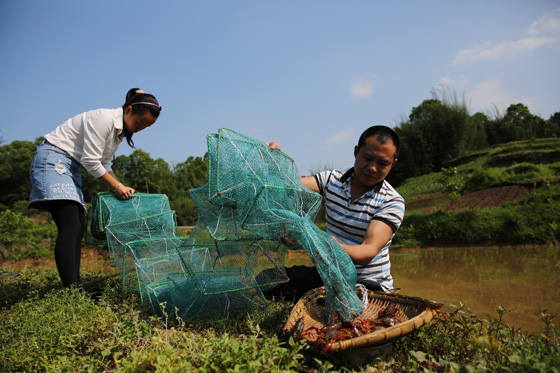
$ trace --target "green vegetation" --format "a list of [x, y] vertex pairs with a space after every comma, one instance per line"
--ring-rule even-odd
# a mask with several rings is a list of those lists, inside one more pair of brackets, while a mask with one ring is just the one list
[[[458, 100], [454, 92], [443, 89], [439, 92], [432, 92], [433, 99], [424, 100], [419, 106], [413, 108], [409, 117], [403, 117], [395, 129], [399, 135], [403, 146], [399, 159], [399, 165], [392, 171], [388, 178], [393, 186], [400, 186], [405, 180], [435, 172], [440, 172], [442, 168], [452, 166], [455, 161], [467, 159], [472, 155], [489, 147], [499, 150], [499, 145], [520, 141], [533, 141], [537, 139], [550, 139], [560, 136], [560, 113], [556, 113], [546, 120], [532, 114], [526, 106], [520, 103], [511, 105], [503, 115], [497, 112], [493, 119], [482, 113], [470, 114], [465, 100]], [[498, 154], [493, 155], [493, 166], [502, 167], [507, 164], [526, 162], [531, 163], [559, 162], [560, 153], [557, 147], [541, 144], [545, 149], [529, 149], [523, 145], [523, 152], [512, 148], [503, 158]]]
[[[398, 189], [407, 202], [407, 209], [404, 221], [394, 241], [395, 246], [409, 247], [429, 245], [475, 245], [538, 244], [549, 243], [560, 239], [560, 232], [558, 224], [560, 220], [560, 161], [549, 155], [560, 150], [560, 138], [549, 139], [529, 140], [497, 145], [488, 149], [452, 160], [441, 171], [406, 180]], [[508, 202], [499, 207], [478, 208], [463, 204], [462, 196], [471, 192], [513, 185], [526, 186], [532, 190], [520, 203]], [[428, 207], [420, 202], [424, 199], [432, 201], [435, 196], [444, 196], [436, 203], [430, 202]], [[520, 159], [530, 159], [539, 163], [522, 162], [515, 163]], [[520, 156], [524, 154], [531, 155], [526, 157]]]
[[560, 238], [560, 232], [558, 223], [560, 219], [560, 184], [553, 184], [536, 189], [532, 192], [520, 204], [508, 203], [501, 207], [477, 208], [448, 210], [439, 209], [426, 213], [410, 213], [406, 215], [403, 224], [395, 238], [395, 246], [410, 247], [429, 245], [477, 245], [538, 244], [549, 243]]
[[38, 258], [45, 257], [49, 258], [53, 255], [50, 249], [50, 242], [56, 237], [57, 231], [54, 224], [35, 224], [33, 220], [20, 213], [7, 210], [0, 212], [0, 260], [8, 258], [12, 260], [17, 260], [27, 258]]
[[[208, 157], [188, 157], [186, 161], [176, 164], [171, 168], [161, 157], [155, 160], [151, 158], [149, 154], [137, 148], [128, 156], [117, 156], [112, 167], [119, 179], [139, 192], [162, 193], [168, 196], [172, 209], [177, 212], [178, 224], [186, 226], [195, 225], [197, 218], [197, 212], [196, 207], [189, 194], [190, 189], [204, 185], [208, 180]], [[36, 214], [38, 210], [31, 210], [27, 211], [26, 207], [31, 188], [29, 177], [29, 168], [35, 152], [35, 146], [41, 143], [42, 138], [38, 138], [34, 143], [27, 141], [16, 141], [0, 147], [0, 212], [10, 209], [14, 212], [20, 212], [26, 215]], [[87, 204], [91, 202], [96, 193], [109, 190], [106, 186], [82, 169], [82, 180], [84, 199]]]
[[[280, 332], [293, 305], [282, 301], [268, 303], [262, 311], [225, 322], [216, 322], [211, 324], [195, 323], [185, 320], [156, 319], [140, 311], [137, 293], [123, 292], [120, 281], [115, 278], [106, 281], [102, 300], [95, 301], [74, 289], [58, 289], [51, 286], [58, 281], [55, 269], [21, 271], [0, 272], [0, 322], [2, 329], [0, 336], [0, 372], [36, 371], [40, 372], [71, 371], [162, 371], [166, 372], [191, 371], [211, 372], [240, 371], [262, 372], [269, 371], [342, 371], [371, 371], [371, 367], [352, 365], [343, 354], [319, 355], [304, 341], [287, 340]], [[509, 311], [499, 307], [494, 315], [484, 319], [477, 318], [464, 305], [458, 305], [453, 312], [443, 313], [431, 325], [394, 342], [393, 356], [367, 363], [382, 371], [496, 371], [552, 371], [560, 365], [559, 333], [552, 323], [554, 316], [543, 310], [537, 313], [544, 325], [540, 335], [527, 335], [504, 324], [501, 319]], [[85, 273], [85, 281], [101, 274]]]

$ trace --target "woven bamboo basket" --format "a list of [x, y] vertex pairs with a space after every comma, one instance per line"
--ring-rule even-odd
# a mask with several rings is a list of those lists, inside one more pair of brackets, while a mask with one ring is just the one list
[[[410, 296], [373, 291], [369, 290], [368, 295], [369, 301], [367, 306], [358, 318], [362, 320], [376, 321], [380, 310], [391, 306], [397, 309], [396, 317], [402, 322], [395, 325], [387, 327], [378, 326], [370, 333], [349, 339], [333, 342], [330, 348], [330, 352], [342, 351], [371, 346], [377, 346], [385, 344], [405, 335], [429, 323], [437, 315], [437, 310], [443, 307], [443, 303]], [[290, 334], [299, 321], [300, 330], [312, 332], [304, 333], [306, 339], [312, 342], [317, 341], [318, 333], [312, 331], [326, 326], [327, 318], [324, 305], [325, 288], [321, 287], [310, 291], [303, 296], [294, 307], [283, 329], [285, 334]], [[303, 321], [303, 327], [300, 326]]]

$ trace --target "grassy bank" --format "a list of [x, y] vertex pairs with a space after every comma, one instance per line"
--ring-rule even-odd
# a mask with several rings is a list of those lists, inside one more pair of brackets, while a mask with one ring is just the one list
[[560, 239], [560, 184], [551, 184], [534, 189], [525, 199], [518, 203], [510, 202], [498, 207], [476, 208], [462, 208], [458, 204], [455, 209], [437, 209], [424, 213], [411, 213], [406, 215], [404, 222], [395, 238], [395, 246], [408, 247], [435, 245], [453, 246], [458, 245], [503, 245], [546, 244]]
[[[343, 354], [319, 355], [303, 341], [286, 340], [280, 332], [293, 304], [281, 301], [270, 302], [259, 312], [231, 320], [211, 324], [155, 318], [143, 312], [140, 307], [137, 293], [124, 292], [118, 279], [114, 278], [104, 281], [104, 292], [101, 300], [95, 301], [76, 290], [56, 288], [57, 274], [53, 268], [18, 270], [4, 268], [1, 274], [0, 300], [2, 307], [0, 311], [0, 372], [38, 371], [167, 371], [171, 372], [188, 371], [220, 372], [225, 371], [325, 371], [372, 371], [372, 365], [381, 371], [452, 371], [464, 368], [468, 371], [551, 371], [560, 365], [559, 333], [551, 323], [552, 315], [541, 311], [542, 334], [528, 335], [502, 324], [502, 318], [509, 311], [498, 307], [495, 314], [485, 319], [478, 319], [467, 309], [458, 304], [453, 311], [444, 313], [430, 325], [395, 342], [392, 356], [367, 363], [369, 366], [352, 366]], [[84, 275], [86, 280], [103, 274], [90, 272]]]
[[[402, 225], [395, 237], [394, 246], [409, 247], [436, 245], [450, 246], [463, 245], [500, 245], [545, 244], [560, 239], [560, 164], [559, 160], [560, 138], [521, 141], [496, 146], [450, 161], [447, 167], [438, 172], [406, 180], [398, 189], [406, 201], [406, 214]], [[518, 199], [507, 200], [506, 192], [514, 188], [524, 188], [528, 193], [520, 195]], [[492, 200], [484, 205], [474, 203], [471, 197], [474, 195]]]

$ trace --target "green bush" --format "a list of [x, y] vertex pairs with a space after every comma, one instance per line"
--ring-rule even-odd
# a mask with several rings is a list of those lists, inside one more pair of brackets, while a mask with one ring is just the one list
[[494, 154], [486, 161], [486, 165], [490, 167], [507, 167], [519, 163], [527, 162], [535, 164], [555, 162], [560, 161], [560, 149], [529, 149], [516, 151], [512, 148], [508, 150], [501, 154]]
[[440, 179], [440, 173], [432, 173], [425, 175], [408, 179], [405, 180], [401, 186], [399, 186], [398, 190], [405, 200], [406, 201], [416, 198], [416, 197], [440, 191], [445, 191], [441, 184]]
[[19, 213], [15, 213], [8, 209], [0, 213], [0, 255], [2, 259], [11, 256], [15, 252], [18, 245], [27, 241], [29, 229], [33, 226], [33, 221]]
[[455, 193], [461, 190], [463, 186], [463, 180], [456, 167], [451, 167], [447, 168], [442, 168], [439, 180], [440, 182], [447, 192]]
[[551, 323], [551, 319], [555, 316], [542, 311], [540, 316], [544, 323], [546, 332], [540, 335], [525, 335], [519, 330], [512, 329], [502, 321], [504, 315], [511, 311], [499, 306], [496, 309], [497, 316], [487, 315], [489, 319], [479, 319], [467, 308], [461, 304], [455, 311], [443, 314], [432, 327], [421, 329], [418, 333], [399, 340], [396, 349], [405, 352], [400, 360], [404, 362], [399, 370], [406, 371], [446, 371], [469, 372], [487, 371], [496, 372], [555, 372], [560, 363], [559, 348], [557, 342], [558, 332]]
[[464, 193], [473, 191], [488, 187], [498, 183], [501, 181], [501, 171], [499, 170], [483, 168], [479, 168], [472, 173], [467, 179], [464, 184], [463, 191]]
[[512, 175], [524, 175], [522, 174], [536, 175], [540, 174], [540, 167], [537, 165], [532, 164], [523, 162], [525, 163], [523, 163], [517, 164], [510, 167], [505, 170], [505, 173]]
[[[118, 278], [109, 280], [104, 289], [102, 300], [96, 302], [74, 289], [53, 289], [48, 286], [56, 272], [51, 270], [21, 271], [18, 277], [1, 273], [0, 310], [0, 372], [34, 371], [65, 372], [132, 371], [136, 372], [155, 371], [175, 372], [190, 371], [213, 372], [289, 372], [312, 371], [316, 372], [391, 371], [515, 371], [553, 371], [560, 363], [559, 333], [552, 322], [557, 315], [539, 309], [538, 316], [543, 322], [543, 332], [538, 335], [527, 335], [504, 324], [501, 319], [509, 311], [500, 306], [496, 308], [497, 316], [479, 319], [462, 304], [451, 312], [443, 312], [430, 324], [395, 341], [392, 357], [371, 362], [366, 366], [354, 366], [338, 354], [319, 355], [305, 340], [295, 342], [282, 336], [281, 330], [294, 304], [285, 301], [270, 302], [262, 311], [221, 322], [210, 323], [186, 322], [178, 324], [170, 320], [151, 317], [140, 310], [137, 294], [124, 291]], [[7, 293], [11, 294], [9, 305], [4, 301]]]
[[6, 210], [0, 213], [0, 258], [5, 259], [17, 260], [25, 258], [46, 257], [52, 257], [49, 243], [56, 237], [57, 233], [55, 224], [35, 224], [32, 219], [20, 213], [14, 212], [10, 210]]
[[551, 177], [555, 174], [545, 165], [536, 165], [528, 163], [521, 163], [515, 165], [508, 168], [503, 171], [505, 181], [512, 182], [520, 182], [531, 180], [536, 180], [543, 179], [547, 177]]

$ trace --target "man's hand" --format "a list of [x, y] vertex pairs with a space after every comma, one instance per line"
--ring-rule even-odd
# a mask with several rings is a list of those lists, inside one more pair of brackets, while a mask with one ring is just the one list
[[276, 142], [265, 142], [265, 144], [266, 144], [273, 150], [277, 150], [281, 151], [281, 146]]

